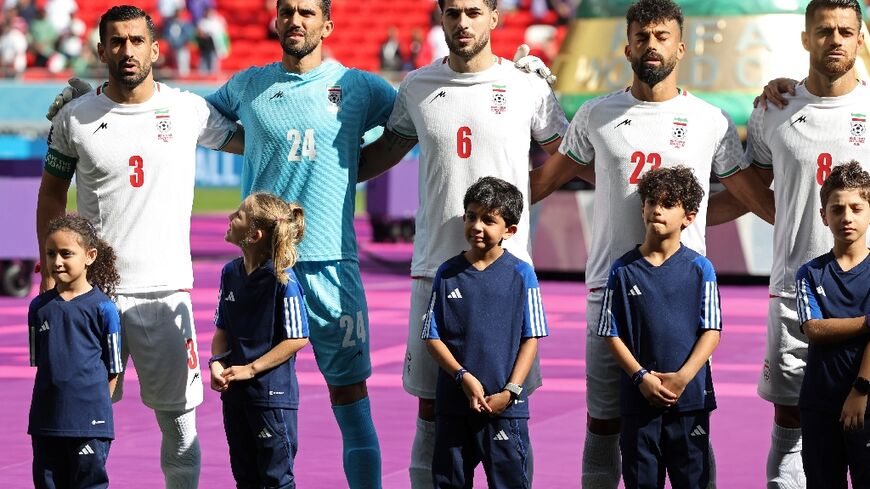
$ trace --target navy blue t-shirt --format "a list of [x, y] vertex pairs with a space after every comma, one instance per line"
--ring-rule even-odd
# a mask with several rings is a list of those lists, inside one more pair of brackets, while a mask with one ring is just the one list
[[[243, 259], [239, 258], [223, 266], [218, 304], [215, 316], [215, 326], [226, 331], [228, 342], [228, 354], [222, 361], [228, 366], [245, 365], [258, 359], [279, 343], [287, 339], [308, 338], [309, 332], [303, 292], [292, 269], [286, 269], [289, 279], [287, 284], [281, 284], [275, 276], [271, 259], [248, 276], [245, 270]], [[287, 361], [248, 380], [231, 382], [229, 389], [221, 395], [223, 401], [241, 402], [256, 406], [278, 408], [294, 409], [298, 407], [298, 389], [294, 356]]]
[[[510, 377], [519, 352], [521, 339], [548, 336], [548, 329], [538, 282], [532, 267], [505, 250], [504, 254], [482, 271], [475, 269], [461, 253], [440, 266], [434, 279], [429, 311], [423, 320], [422, 339], [439, 339], [444, 342], [457, 361], [480, 381], [486, 395], [502, 392]], [[455, 383], [453, 375], [440, 370], [436, 390], [436, 413], [442, 415], [467, 415], [472, 413], [467, 399], [460, 386]], [[527, 396], [524, 391], [519, 399], [505, 409], [501, 416], [505, 418], [529, 418]]]
[[[870, 313], [870, 257], [846, 272], [841, 269], [833, 254], [829, 252], [814, 259], [802, 266], [796, 274], [798, 318], [802, 329], [805, 322], [812, 319], [845, 318], [860, 317]], [[869, 336], [864, 334], [842, 342], [827, 344], [810, 343], [799, 401], [799, 407], [835, 414], [840, 413], [858, 372]]]
[[[718, 288], [714, 269], [709, 260], [683, 245], [680, 249], [659, 266], [655, 266], [642, 257], [637, 247], [613, 263], [605, 291], [603, 307], [598, 326], [598, 336], [619, 337], [640, 364], [648, 370], [660, 372], [676, 372], [685, 364], [701, 334], [708, 330], [721, 330], [721, 317]], [[707, 362], [687, 386], [676, 404], [666, 410], [651, 407], [626, 373], [622, 374], [621, 411], [624, 415], [661, 412], [683, 412], [715, 409], [716, 405], [709, 362]]]
[[37, 296], [30, 304], [28, 315], [30, 343], [30, 363], [37, 368], [29, 417], [28, 434], [44, 436], [94, 438], [114, 438], [112, 408], [108, 385], [109, 375], [120, 373], [123, 369], [120, 354], [120, 314], [114, 302], [95, 286], [88, 292], [66, 301], [53, 289]]

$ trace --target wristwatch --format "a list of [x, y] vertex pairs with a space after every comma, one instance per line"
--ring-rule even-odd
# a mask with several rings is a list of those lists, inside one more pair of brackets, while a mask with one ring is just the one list
[[462, 383], [463, 376], [468, 372], [465, 368], [461, 367], [455, 372], [454, 376], [454, 380], [457, 385], [461, 385]]
[[513, 383], [508, 383], [504, 386], [504, 390], [507, 390], [511, 395], [511, 399], [515, 400], [519, 398], [523, 390], [523, 387], [517, 384]]
[[863, 395], [870, 394], [870, 380], [859, 376], [854, 380], [852, 387], [859, 393]]

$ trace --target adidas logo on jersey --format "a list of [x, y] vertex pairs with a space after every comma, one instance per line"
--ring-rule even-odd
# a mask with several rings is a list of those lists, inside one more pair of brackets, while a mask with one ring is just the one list
[[703, 426], [697, 425], [693, 430], [690, 435], [691, 437], [702, 436], [707, 435], [707, 432], [701, 427]]
[[507, 434], [502, 430], [500, 430], [493, 438], [493, 440], [500, 441], [504, 441], [509, 440], [509, 438]]
[[268, 429], [264, 427], [258, 435], [258, 438], [263, 439], [273, 438], [271, 437], [274, 436], [270, 433]]
[[640, 296], [643, 294], [642, 293], [636, 284], [629, 290], [628, 295], [631, 296]]
[[78, 453], [78, 455], [92, 455], [95, 453], [94, 451], [89, 445], [85, 445]]
[[225, 301], [231, 302], [235, 302], [234, 294], [231, 290], [228, 295], [225, 297]]
[[826, 296], [826, 294], [824, 289], [822, 285], [820, 285], [816, 288], [816, 292], [821, 296]]
[[461, 299], [463, 298], [458, 288], [456, 288], [448, 294], [448, 298], [453, 299]]
[[49, 331], [50, 329], [50, 327], [48, 322], [47, 320], [43, 322], [39, 329], [39, 332]]

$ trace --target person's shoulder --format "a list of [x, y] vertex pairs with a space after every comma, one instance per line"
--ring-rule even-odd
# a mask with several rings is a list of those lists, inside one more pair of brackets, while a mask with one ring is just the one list
[[73, 119], [76, 115], [85, 113], [93, 107], [102, 104], [100, 93], [100, 86], [96, 89], [88, 92], [66, 103], [58, 112], [52, 120], [52, 122]]
[[593, 110], [609, 107], [623, 107], [627, 108], [632, 104], [630, 95], [627, 97], [628, 89], [621, 89], [591, 99], [583, 103], [577, 111], [573, 119], [576, 120], [588, 118], [592, 114]]
[[827, 267], [830, 267], [837, 260], [833, 253], [829, 251], [808, 261], [801, 266], [798, 271], [798, 275], [809, 275], [817, 272]]
[[56, 289], [51, 289], [37, 295], [34, 299], [32, 299], [29, 305], [29, 310], [33, 312], [37, 311], [53, 300], [58, 296]]
[[710, 259], [694, 250], [683, 245], [682, 244], [680, 252], [683, 259], [689, 262], [694, 266], [698, 268], [702, 273], [706, 274], [715, 271], [714, 267]]
[[462, 253], [460, 253], [452, 257], [443, 262], [437, 269], [436, 275], [441, 277], [452, 276], [467, 268], [468, 262]]
[[221, 276], [224, 277], [233, 275], [237, 273], [239, 269], [240, 265], [243, 260], [241, 256], [226, 263], [223, 267], [221, 272]]

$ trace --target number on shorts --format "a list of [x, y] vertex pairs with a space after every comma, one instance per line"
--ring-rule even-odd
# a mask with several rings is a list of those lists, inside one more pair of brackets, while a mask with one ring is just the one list
[[187, 362], [189, 369], [198, 369], [198, 354], [196, 350], [196, 342], [191, 338], [186, 339], [186, 347], [188, 354], [188, 358]]
[[645, 155], [642, 151], [635, 151], [631, 156], [631, 162], [637, 165], [636, 166], [628, 181], [632, 184], [637, 184], [641, 173], [645, 164], [649, 164], [652, 166], [649, 170], [654, 170], [660, 167], [661, 163], [661, 156], [657, 153], [650, 153]]
[[297, 129], [290, 129], [287, 134], [287, 139], [291, 144], [291, 148], [288, 157], [288, 161], [302, 161], [302, 156], [306, 156], [311, 161], [315, 161], [316, 155], [314, 129], [306, 129], [304, 135]]
[[[365, 326], [365, 319], [362, 311], [357, 311], [356, 326], [351, 315], [342, 315], [339, 322], [341, 328], [344, 329], [344, 338], [342, 344], [342, 348], [352, 347], [356, 345], [357, 339], [362, 343], [366, 342], [367, 336]], [[354, 339], [354, 334], [355, 333], [356, 339]]]
[[144, 183], [143, 160], [141, 156], [136, 155], [129, 157], [129, 165], [131, 168], [131, 173], [129, 177], [129, 180], [132, 187], [137, 188], [141, 187]]
[[829, 176], [831, 172], [832, 162], [832, 155], [828, 153], [822, 153], [818, 156], [817, 163], [817, 170], [816, 179], [818, 184], [821, 185], [823, 184], [825, 179]]

